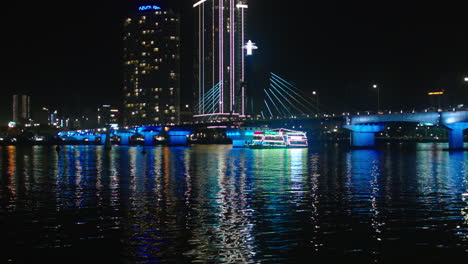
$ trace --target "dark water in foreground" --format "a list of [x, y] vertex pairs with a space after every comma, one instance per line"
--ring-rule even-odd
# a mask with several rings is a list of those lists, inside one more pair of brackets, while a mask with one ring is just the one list
[[142, 147], [118, 147], [106, 152], [102, 146], [66, 146], [59, 154], [50, 146], [0, 147], [0, 263], [283, 263], [342, 263], [468, 263], [468, 152], [444, 152], [445, 145], [428, 143], [413, 145], [386, 145], [377, 150], [351, 150], [335, 145], [309, 149], [262, 150], [234, 149], [229, 145], [212, 145], [185, 147], [145, 147], [147, 154], [141, 153]]

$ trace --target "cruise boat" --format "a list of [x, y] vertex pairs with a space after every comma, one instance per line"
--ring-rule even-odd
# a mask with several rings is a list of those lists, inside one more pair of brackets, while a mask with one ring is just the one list
[[303, 148], [308, 147], [308, 140], [306, 136], [306, 132], [298, 131], [283, 128], [274, 129], [254, 132], [253, 141], [248, 146], [253, 149], [265, 149], [288, 148]]

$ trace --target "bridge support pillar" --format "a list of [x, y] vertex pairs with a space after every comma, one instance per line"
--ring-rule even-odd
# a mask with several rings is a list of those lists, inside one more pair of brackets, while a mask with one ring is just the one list
[[457, 122], [459, 123], [446, 124], [445, 126], [449, 128], [448, 138], [449, 144], [449, 148], [450, 150], [454, 150], [463, 149], [464, 142], [463, 131], [467, 129], [468, 129], [468, 122]]
[[101, 142], [102, 145], [105, 145], [106, 143], [106, 139], [108, 135], [106, 134], [100, 134]]
[[187, 135], [188, 136], [193, 133], [192, 132], [192, 130], [179, 128], [180, 129], [170, 129], [170, 130], [166, 132], [168, 136], [168, 144], [171, 146], [184, 146], [188, 145]]
[[118, 134], [120, 138], [120, 145], [129, 145], [130, 143], [130, 137], [134, 134], [130, 133], [118, 133]]
[[362, 125], [346, 125], [343, 127], [351, 131], [350, 142], [352, 147], [362, 148], [375, 146], [375, 133], [379, 132], [384, 130], [385, 126], [381, 124], [364, 124]]
[[142, 126], [135, 129], [135, 134], [139, 134], [144, 136], [144, 145], [154, 145], [154, 136], [159, 135], [163, 128], [162, 126]]
[[160, 133], [158, 132], [142, 132], [142, 133], [144, 136], [144, 145], [153, 145], [154, 143], [154, 136], [158, 135]]

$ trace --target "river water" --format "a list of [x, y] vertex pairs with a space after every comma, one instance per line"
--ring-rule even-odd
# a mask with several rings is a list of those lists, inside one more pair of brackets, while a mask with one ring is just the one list
[[374, 150], [351, 150], [344, 146], [332, 144], [304, 149], [253, 150], [221, 145], [196, 145], [188, 147], [169, 147], [113, 146], [110, 151], [100, 146], [66, 146], [58, 153], [53, 146], [0, 146], [0, 263], [305, 263], [377, 263], [466, 263], [468, 255], [468, 152], [444, 150], [445, 143], [383, 144]]

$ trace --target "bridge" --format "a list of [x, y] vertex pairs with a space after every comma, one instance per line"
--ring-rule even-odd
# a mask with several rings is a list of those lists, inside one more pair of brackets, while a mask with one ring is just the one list
[[375, 134], [382, 131], [388, 123], [395, 122], [405, 122], [422, 123], [434, 125], [440, 125], [448, 129], [449, 149], [463, 149], [463, 131], [468, 128], [468, 111], [451, 111], [449, 112], [435, 112], [413, 113], [389, 114], [365, 115], [357, 115], [346, 117], [343, 127], [351, 131], [351, 145], [355, 147], [371, 147], [375, 145]]
[[187, 145], [187, 137], [193, 133], [192, 129], [184, 127], [164, 126], [137, 126], [139, 127], [121, 128], [104, 128], [80, 130], [68, 131], [59, 132], [58, 136], [65, 142], [88, 142], [106, 145], [111, 143], [111, 138], [115, 138], [119, 143], [121, 145], [130, 145], [132, 140], [141, 141], [145, 145], [154, 145], [157, 140], [166, 140], [169, 146]]
[[[82, 143], [109, 144], [110, 140], [120, 145], [129, 145], [136, 141], [141, 144], [146, 145], [153, 145], [158, 143], [158, 141], [163, 141], [171, 146], [182, 145], [187, 145], [189, 136], [197, 132], [217, 129], [225, 132], [228, 137], [233, 140], [232, 136], [240, 131], [251, 131], [246, 134], [253, 135], [253, 131], [269, 127], [289, 126], [316, 125], [325, 122], [337, 122], [338, 119], [328, 118], [322, 119], [315, 117], [306, 117], [262, 119], [245, 118], [241, 120], [237, 119], [227, 120], [209, 120], [166, 126], [161, 125], [126, 127], [122, 128], [118, 127], [105, 127], [93, 129], [85, 129], [65, 131], [58, 132], [58, 136], [62, 141], [70, 143]], [[233, 144], [238, 147], [243, 146], [234, 139]]]
[[320, 125], [328, 122], [341, 125], [341, 127], [350, 131], [350, 143], [352, 147], [367, 148], [375, 146], [375, 134], [384, 130], [387, 125], [397, 122], [419, 123], [442, 126], [448, 130], [449, 148], [453, 150], [463, 149], [463, 131], [468, 129], [468, 111], [448, 111], [445, 112], [401, 113], [395, 114], [376, 114], [341, 116], [289, 118], [275, 119], [264, 119], [228, 120], [216, 122], [200, 122], [174, 126], [143, 126], [127, 128], [105, 128], [89, 130], [65, 131], [59, 133], [59, 137], [66, 142], [77, 141], [83, 141], [94, 142], [98, 144], [105, 144], [112, 138], [117, 140], [120, 145], [130, 145], [132, 140], [138, 140], [145, 145], [154, 145], [159, 140], [165, 140], [169, 146], [188, 145], [188, 137], [198, 130], [217, 129], [224, 131], [227, 137], [232, 140], [233, 147], [245, 147], [247, 143], [251, 142], [255, 131], [270, 128], [280, 127], [284, 125], [298, 129], [302, 128], [307, 130], [320, 129]]
[[60, 133], [59, 137], [66, 141], [79, 141], [98, 142], [102, 144], [108, 144], [111, 138], [118, 141], [120, 145], [130, 145], [133, 139], [139, 140], [146, 145], [152, 145], [159, 140], [165, 140], [170, 145], [188, 145], [188, 136], [199, 130], [214, 128], [224, 130], [227, 137], [231, 139], [234, 147], [243, 147], [252, 140], [254, 130], [268, 128], [289, 127], [295, 129], [313, 131], [320, 129], [320, 125], [329, 122], [342, 127], [350, 131], [350, 143], [352, 147], [373, 147], [375, 143], [375, 134], [384, 130], [385, 126], [393, 122], [421, 123], [442, 126], [448, 129], [449, 149], [463, 149], [463, 131], [468, 128], [468, 111], [453, 111], [387, 114], [345, 115], [336, 116], [323, 114], [327, 109], [320, 105], [316, 94], [308, 95], [292, 83], [271, 72], [269, 87], [263, 90], [263, 100], [259, 100], [262, 106], [256, 118], [238, 116], [221, 113], [218, 107], [220, 86], [219, 82], [208, 91], [201, 100], [202, 104], [196, 105], [197, 113], [202, 113], [203, 118], [195, 120], [191, 123], [171, 126], [140, 126], [128, 128], [105, 128], [89, 130], [65, 131]]

